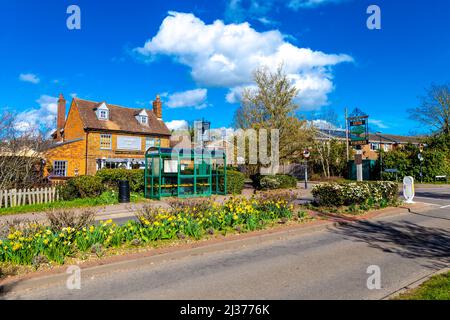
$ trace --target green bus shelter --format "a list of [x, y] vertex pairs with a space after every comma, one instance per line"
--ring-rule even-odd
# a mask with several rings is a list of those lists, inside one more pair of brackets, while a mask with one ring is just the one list
[[163, 197], [178, 197], [182, 198], [195, 197], [206, 197], [216, 194], [226, 195], [227, 191], [227, 186], [226, 153], [220, 150], [194, 149], [177, 149], [154, 147], [147, 150], [145, 157], [145, 197], [152, 199], [160, 199]]

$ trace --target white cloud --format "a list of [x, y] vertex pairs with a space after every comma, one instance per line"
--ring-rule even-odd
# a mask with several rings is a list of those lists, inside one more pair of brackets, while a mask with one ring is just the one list
[[194, 90], [189, 90], [187, 91], [174, 93], [168, 96], [167, 106], [170, 108], [176, 108], [193, 107], [197, 109], [202, 109], [207, 107], [207, 89], [196, 89]]
[[337, 129], [337, 127], [328, 121], [321, 119], [316, 119], [308, 122], [313, 126], [318, 129], [326, 129], [330, 130], [333, 129]]
[[[224, 24], [220, 19], [208, 25], [192, 14], [170, 12], [161, 25], [158, 33], [142, 47], [134, 49], [139, 55], [151, 61], [158, 55], [167, 55], [173, 57], [177, 62], [189, 67], [193, 78], [199, 85], [211, 87], [225, 87], [235, 91], [240, 87], [252, 85], [252, 74], [255, 69], [261, 66], [266, 66], [272, 70], [283, 64], [285, 70], [300, 91], [299, 101], [303, 103], [305, 108], [317, 108], [327, 103], [327, 96], [333, 89], [331, 67], [339, 63], [354, 61], [350, 56], [343, 54], [328, 54], [306, 48], [297, 47], [286, 41], [285, 36], [278, 30], [259, 32], [252, 28], [249, 23], [233, 24]], [[230, 95], [227, 100], [233, 100]]]
[[34, 84], [38, 84], [40, 81], [39, 77], [36, 75], [31, 73], [28, 73], [24, 74], [20, 74], [19, 76], [19, 80], [26, 82], [32, 83]]
[[35, 101], [39, 104], [39, 108], [35, 108], [26, 110], [18, 114], [17, 117], [16, 128], [21, 131], [25, 131], [41, 129], [47, 129], [56, 127], [57, 103], [58, 98], [46, 95], [43, 95]]
[[333, 3], [337, 3], [345, 1], [346, 0], [290, 0], [287, 6], [291, 9], [296, 10], [307, 8], [314, 8], [319, 6], [328, 4]]
[[171, 120], [173, 121], [165, 122], [165, 123], [167, 127], [171, 130], [176, 130], [174, 131], [181, 130], [188, 130], [189, 126], [187, 121], [185, 120]]
[[369, 119], [369, 123], [374, 125], [379, 128], [384, 129], [386, 129], [390, 127], [381, 120], [373, 119]]

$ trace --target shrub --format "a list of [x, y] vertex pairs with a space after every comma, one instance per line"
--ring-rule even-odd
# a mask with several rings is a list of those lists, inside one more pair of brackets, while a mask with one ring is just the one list
[[69, 179], [66, 183], [59, 187], [60, 196], [61, 196], [63, 200], [72, 200], [78, 198], [92, 198], [100, 196], [105, 190], [105, 186], [103, 185], [102, 181], [99, 177], [93, 176], [80, 176], [73, 178]]
[[[245, 175], [242, 173], [238, 171], [232, 170], [227, 170], [227, 193], [230, 194], [241, 194], [244, 187], [245, 181]], [[224, 188], [224, 180], [220, 179], [219, 185], [219, 189], [223, 192]], [[221, 175], [224, 172], [221, 170], [218, 171]]]
[[100, 178], [103, 184], [109, 189], [114, 190], [118, 190], [118, 180], [128, 180], [130, 184], [130, 188], [132, 192], [144, 192], [144, 175], [145, 171], [138, 169], [134, 170], [120, 169], [102, 169], [97, 172], [96, 176]]
[[327, 183], [314, 186], [312, 192], [316, 204], [323, 206], [330, 206], [337, 207], [345, 205], [349, 206], [366, 204], [370, 202], [380, 204], [384, 202], [386, 205], [396, 203], [398, 199], [398, 187], [397, 183], [384, 181], [379, 182], [363, 182], [341, 183]]
[[[418, 149], [413, 146], [407, 146], [403, 149], [395, 150], [383, 154], [383, 168], [394, 168], [398, 170], [398, 177], [413, 176], [418, 181], [422, 180], [425, 182], [433, 182], [436, 176], [442, 175], [446, 175], [450, 176], [450, 154], [444, 150], [426, 149], [422, 154], [424, 160], [422, 164], [420, 162], [418, 158]], [[395, 180], [397, 176], [396, 174], [388, 173], [383, 173], [383, 178], [389, 180]], [[423, 178], [420, 177], [420, 167], [422, 167]]]
[[292, 176], [283, 174], [271, 175], [262, 175], [258, 174], [251, 177], [255, 188], [261, 190], [287, 189], [292, 188], [296, 188], [297, 184], [296, 178]]

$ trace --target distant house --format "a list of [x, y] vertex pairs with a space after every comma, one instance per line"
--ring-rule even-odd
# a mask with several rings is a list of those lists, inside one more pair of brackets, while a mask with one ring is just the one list
[[162, 103], [158, 95], [153, 103], [153, 110], [128, 108], [104, 102], [97, 102], [73, 98], [67, 118], [65, 119], [66, 100], [61, 94], [58, 101], [57, 129], [52, 136], [54, 144], [46, 151], [47, 164], [51, 167], [50, 178], [58, 179], [83, 175], [93, 175], [102, 168], [143, 168], [145, 160], [145, 153], [148, 148], [156, 146], [169, 147], [171, 133], [162, 119]]
[[[381, 134], [375, 134], [371, 133], [369, 136], [369, 144], [364, 146], [363, 147], [363, 158], [370, 160], [377, 160], [379, 155], [379, 150], [381, 149], [386, 152], [400, 148], [403, 148], [406, 144], [420, 145], [420, 137], [406, 136], [387, 134], [379, 133]], [[346, 141], [346, 133], [345, 129], [317, 129], [316, 139], [324, 141], [335, 139], [343, 142], [344, 144]]]

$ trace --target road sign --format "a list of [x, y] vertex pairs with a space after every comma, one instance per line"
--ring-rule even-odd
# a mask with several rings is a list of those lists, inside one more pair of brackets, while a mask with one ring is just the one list
[[415, 196], [414, 178], [412, 177], [408, 176], [404, 178], [403, 183], [403, 194], [406, 201], [404, 202], [410, 204], [414, 203], [413, 200]]
[[348, 119], [349, 135], [350, 141], [350, 145], [355, 146], [360, 146], [365, 145], [369, 143], [368, 120], [368, 115], [364, 113], [360, 110], [357, 107], [352, 113]]
[[307, 148], [305, 151], [304, 149], [303, 155], [307, 160], [310, 156], [310, 152]]

